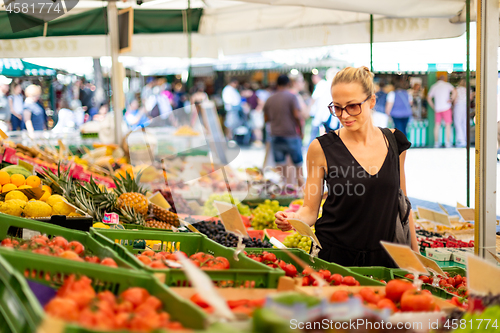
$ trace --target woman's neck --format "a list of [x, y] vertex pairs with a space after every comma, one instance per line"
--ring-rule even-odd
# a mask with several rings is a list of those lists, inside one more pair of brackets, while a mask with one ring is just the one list
[[370, 142], [373, 138], [374, 137], [376, 132], [376, 128], [373, 124], [372, 121], [368, 120], [365, 124], [362, 125], [359, 129], [355, 131], [350, 131], [346, 130], [341, 134], [344, 134], [344, 138], [348, 138], [348, 139], [357, 143], [366, 144]]

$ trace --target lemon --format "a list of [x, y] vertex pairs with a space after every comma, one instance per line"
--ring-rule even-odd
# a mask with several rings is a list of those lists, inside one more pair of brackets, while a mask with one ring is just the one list
[[43, 185], [42, 188], [43, 191], [50, 193], [49, 195], [53, 194], [52, 193], [52, 190], [50, 186], [46, 185]]
[[47, 200], [51, 195], [51, 193], [47, 191], [43, 193], [42, 198], [41, 196], [39, 200], [42, 201], [46, 202]]
[[42, 201], [29, 201], [24, 208], [24, 215], [27, 217], [50, 217], [52, 213], [52, 208], [46, 203]]
[[82, 215], [76, 212], [73, 212], [68, 215], [66, 216], [71, 217], [81, 217]]
[[8, 201], [14, 199], [19, 199], [24, 201], [25, 202], [29, 201], [28, 200], [28, 198], [25, 194], [20, 191], [14, 190], [12, 190], [7, 193], [5, 197], [5, 201]]
[[69, 205], [65, 202], [56, 202], [52, 207], [52, 215], [68, 215], [75, 212], [75, 209], [71, 206]]
[[22, 185], [17, 188], [19, 189], [28, 189], [33, 187], [29, 185], [28, 185]]
[[3, 203], [0, 207], [0, 212], [10, 215], [16, 216], [20, 216], [23, 212], [23, 208], [25, 207], [26, 203], [25, 201], [18, 199], [13, 199]]
[[96, 222], [98, 223], [94, 223], [93, 226], [95, 228], [100, 228], [109, 229], [111, 228], [107, 225], [101, 222]]
[[54, 206], [55, 203], [60, 202], [65, 202], [66, 200], [60, 195], [54, 194], [56, 195], [51, 195], [50, 197], [46, 199], [46, 203], [51, 206]]

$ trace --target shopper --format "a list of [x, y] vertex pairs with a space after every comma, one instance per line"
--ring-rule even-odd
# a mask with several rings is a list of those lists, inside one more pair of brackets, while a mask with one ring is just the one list
[[24, 103], [23, 112], [23, 116], [27, 130], [30, 135], [34, 135], [34, 131], [42, 131], [47, 129], [47, 118], [45, 110], [39, 102], [40, 97], [42, 92], [41, 87], [37, 85], [29, 85], [25, 91], [26, 98]]
[[466, 83], [465, 79], [461, 79], [457, 88], [456, 89], [455, 99], [453, 101], [453, 122], [455, 127], [456, 141], [455, 147], [466, 147], [467, 116], [467, 94]]
[[226, 135], [228, 140], [232, 140], [234, 133], [233, 133], [235, 129], [243, 124], [242, 117], [241, 118], [242, 113], [241, 96], [237, 89], [239, 84], [238, 79], [232, 78], [227, 86], [223, 89], [222, 94], [222, 98], [224, 106], [226, 112], [224, 124], [226, 128]]
[[[281, 212], [276, 213], [276, 224], [282, 230], [286, 231], [292, 228], [287, 219], [292, 218], [299, 219], [311, 226], [315, 225], [317, 237], [323, 247], [319, 254], [319, 258], [345, 266], [375, 266], [394, 267], [394, 263], [381, 245], [379, 241], [392, 241], [395, 235], [396, 217], [399, 211], [397, 203], [399, 188], [406, 192], [404, 165], [406, 151], [411, 145], [400, 130], [393, 130], [398, 146], [400, 156], [394, 156], [394, 152], [383, 132], [373, 125], [371, 109], [375, 106], [376, 101], [373, 85], [373, 75], [366, 67], [356, 68], [348, 67], [339, 72], [333, 80], [331, 112], [340, 119], [343, 128], [328, 133], [313, 141], [308, 151], [307, 158], [308, 175], [302, 208], [297, 213]], [[328, 191], [321, 218], [317, 220], [323, 194], [324, 182], [326, 182]], [[410, 213], [410, 226], [412, 237], [412, 249], [418, 250], [413, 221]], [[400, 170], [396, 169], [400, 158]]]
[[[277, 80], [277, 92], [268, 99], [264, 106], [264, 115], [266, 123], [270, 123], [271, 145], [273, 152], [275, 162], [282, 178], [287, 180], [293, 185], [296, 180], [299, 187], [303, 186], [302, 169], [302, 145], [301, 120], [300, 107], [297, 98], [289, 90], [289, 85], [290, 81], [287, 75], [280, 75]], [[291, 168], [286, 166], [286, 158], [289, 154], [294, 166]]]
[[74, 112], [70, 108], [69, 104], [65, 98], [63, 98], [60, 103], [60, 107], [57, 114], [57, 123], [51, 131], [54, 133], [63, 133], [71, 131], [75, 129], [76, 125]]
[[[317, 135], [322, 134], [331, 130], [335, 130], [339, 128], [340, 124], [339, 120], [335, 117], [332, 117], [328, 109], [328, 104], [332, 101], [330, 88], [333, 80], [338, 71], [338, 68], [329, 68], [326, 73], [326, 84], [322, 83], [318, 88], [318, 91], [313, 93], [314, 102], [313, 106], [319, 107], [318, 108], [313, 119], [311, 123], [313, 128], [318, 126], [319, 130], [319, 134]], [[316, 138], [311, 136], [311, 142]]]
[[12, 87], [12, 92], [8, 99], [10, 110], [11, 116], [10, 120], [12, 129], [14, 131], [22, 130], [26, 129], [23, 119], [23, 113], [24, 97], [22, 93], [22, 87], [20, 83], [14, 83]]
[[387, 94], [386, 107], [386, 114], [392, 118], [395, 128], [402, 132], [406, 137], [407, 133], [407, 127], [409, 120], [412, 115], [412, 111], [411, 107], [413, 99], [411, 95], [407, 91], [405, 86], [405, 82], [401, 80], [396, 83], [395, 87], [396, 87], [395, 91], [390, 92]]
[[147, 126], [149, 122], [146, 112], [144, 107], [139, 108], [139, 103], [137, 100], [133, 100], [128, 107], [124, 117], [127, 124], [132, 131], [138, 128]]
[[303, 135], [305, 128], [305, 119], [309, 117], [308, 107], [301, 93], [304, 91], [305, 83], [303, 75], [300, 73], [296, 74], [290, 74], [289, 76], [290, 82], [290, 86], [289, 90], [297, 99], [299, 104], [299, 108], [301, 121], [301, 127], [300, 131]]
[[376, 84], [375, 86], [376, 104], [373, 110], [374, 111], [372, 114], [374, 125], [378, 127], [383, 127], [383, 128], [387, 127], [389, 117], [386, 113], [386, 107], [388, 91], [385, 91], [386, 87], [385, 83], [382, 80], [378, 85]]
[[427, 98], [428, 103], [435, 112], [435, 126], [434, 133], [435, 143], [434, 147], [436, 148], [442, 146], [439, 142], [439, 132], [441, 128], [441, 122], [445, 121], [445, 141], [444, 143], [445, 147], [451, 147], [451, 126], [453, 121], [452, 118], [452, 109], [451, 111], [452, 102], [456, 97], [456, 92], [453, 86], [447, 82], [445, 76], [441, 75], [436, 83], [430, 88]]

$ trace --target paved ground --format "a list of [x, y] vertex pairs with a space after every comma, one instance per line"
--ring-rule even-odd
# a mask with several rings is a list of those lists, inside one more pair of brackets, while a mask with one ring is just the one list
[[[438, 202], [449, 206], [450, 211], [459, 202], [465, 205], [467, 197], [466, 186], [466, 149], [462, 148], [421, 149], [417, 148], [408, 150], [406, 162], [407, 187], [408, 195], [413, 198], [428, 201], [432, 203]], [[240, 155], [230, 164], [234, 167], [248, 167], [255, 166], [262, 167], [265, 153], [265, 148], [252, 148], [248, 149], [242, 149]], [[474, 163], [474, 151], [472, 148], [471, 153], [471, 176], [470, 199], [471, 207], [474, 207], [474, 176], [475, 172]], [[500, 196], [497, 196], [496, 203], [497, 215], [500, 215]], [[500, 178], [496, 178], [497, 188], [500, 188]], [[500, 164], [497, 164], [497, 174], [500, 169]], [[433, 209], [438, 209], [437, 203], [435, 204]]]

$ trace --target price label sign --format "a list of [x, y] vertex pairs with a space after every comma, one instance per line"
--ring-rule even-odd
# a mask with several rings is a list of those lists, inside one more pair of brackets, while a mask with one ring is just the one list
[[438, 274], [444, 276], [446, 276], [445, 272], [443, 271], [435, 261], [420, 254], [416, 252], [414, 252], [417, 257], [426, 268], [433, 271]]
[[451, 227], [451, 225], [449, 217], [447, 214], [442, 213], [432, 210], [426, 209], [421, 207], [417, 207], [419, 218], [424, 219]]
[[429, 275], [428, 271], [424, 265], [419, 259], [414, 251], [412, 251], [410, 247], [403, 245], [390, 243], [382, 241], [380, 242], [382, 245], [398, 266], [402, 269], [412, 272], [418, 273], [424, 275]]
[[218, 211], [222, 222], [224, 225], [227, 231], [243, 237], [248, 237], [247, 231], [244, 225], [237, 207], [229, 203], [217, 201], [214, 201], [214, 205]]
[[490, 293], [494, 295], [500, 294], [500, 267], [472, 254], [467, 256], [467, 282], [469, 290], [474, 294], [481, 295], [486, 295]]
[[303, 236], [307, 236], [311, 238], [321, 249], [322, 247], [314, 232], [312, 230], [309, 225], [302, 221], [297, 219], [287, 219], [287, 220], [294, 228], [297, 232]]
[[457, 210], [459, 214], [464, 220], [465, 221], [470, 221], [474, 222], [475, 218], [475, 210], [472, 208], [464, 207], [466, 208], [457, 208]]

